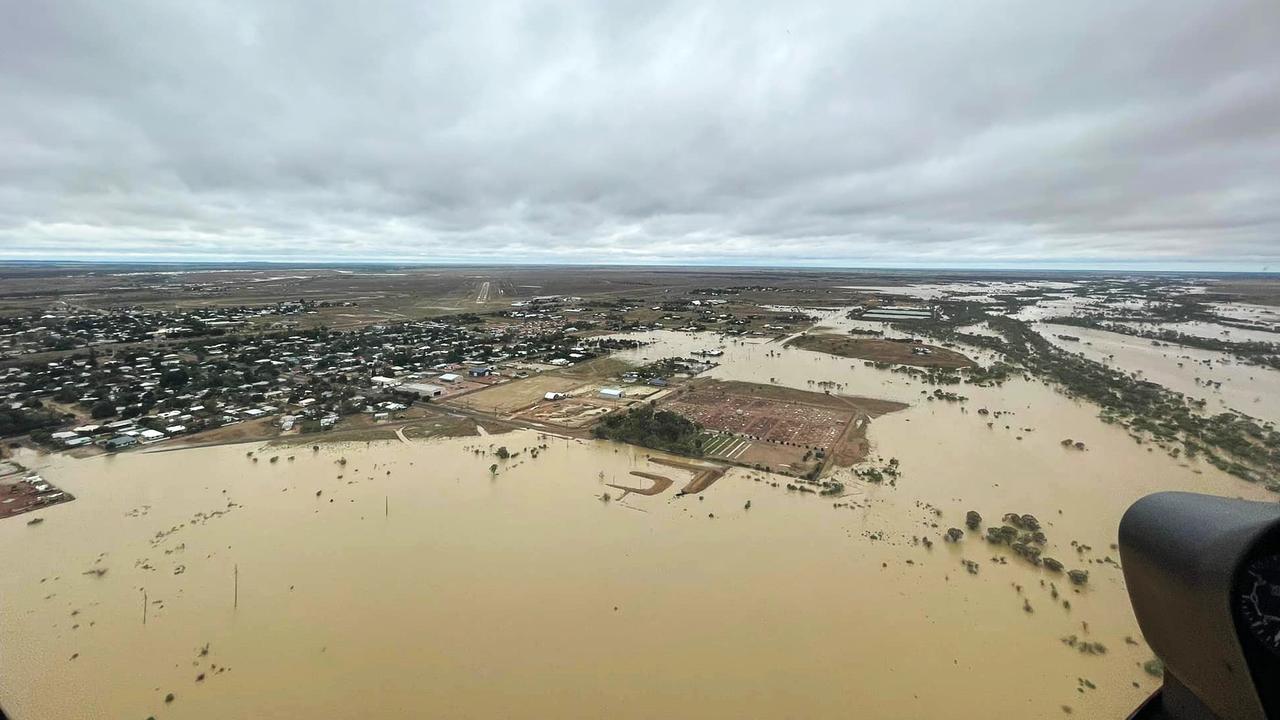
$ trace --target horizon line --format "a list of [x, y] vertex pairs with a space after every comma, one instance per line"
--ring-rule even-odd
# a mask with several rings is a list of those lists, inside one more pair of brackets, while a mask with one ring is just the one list
[[70, 258], [0, 258], [0, 266], [108, 265], [229, 267], [262, 265], [304, 268], [310, 267], [319, 268], [373, 266], [426, 267], [496, 267], [663, 268], [715, 270], [875, 271], [1030, 272], [1167, 273], [1182, 274], [1280, 275], [1280, 270], [1228, 268], [1248, 261], [1231, 262], [1204, 269], [1188, 269], [1184, 267], [1193, 261], [1175, 261], [1164, 267], [1155, 264], [1133, 267], [1125, 266], [1147, 264], [1137, 260], [1118, 260], [1103, 264], [1072, 265], [1070, 261], [1047, 265], [991, 264], [922, 265], [881, 263], [861, 264], [801, 264], [723, 263], [700, 261], [679, 263], [667, 261], [647, 262], [498, 261], [488, 262], [469, 260], [335, 259], [313, 260], [285, 259], [240, 259], [236, 260], [133, 258], [126, 259]]

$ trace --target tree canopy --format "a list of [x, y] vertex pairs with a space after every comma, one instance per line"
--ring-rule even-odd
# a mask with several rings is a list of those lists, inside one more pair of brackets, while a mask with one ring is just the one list
[[631, 409], [627, 412], [608, 416], [593, 429], [593, 434], [599, 438], [614, 440], [685, 455], [702, 456], [703, 431], [699, 425], [679, 414], [664, 410], [657, 410], [651, 405], [641, 405]]

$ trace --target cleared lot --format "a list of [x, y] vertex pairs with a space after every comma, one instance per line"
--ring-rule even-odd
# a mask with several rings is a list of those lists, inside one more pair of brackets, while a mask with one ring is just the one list
[[552, 424], [568, 428], [582, 428], [619, 407], [618, 402], [580, 398], [572, 398], [556, 401], [543, 401], [519, 413], [518, 417], [532, 422]]
[[515, 380], [448, 400], [445, 404], [453, 405], [488, 412], [511, 413], [530, 406], [543, 400], [546, 393], [551, 392], [568, 393], [581, 387], [585, 384], [583, 380], [548, 374]]

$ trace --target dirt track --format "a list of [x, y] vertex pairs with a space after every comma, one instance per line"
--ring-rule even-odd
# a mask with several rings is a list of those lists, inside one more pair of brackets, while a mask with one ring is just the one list
[[694, 477], [679, 491], [680, 495], [702, 492], [719, 479], [726, 473], [727, 468], [722, 466], [709, 466], [663, 458], [650, 457], [650, 462], [691, 471], [695, 473]]
[[639, 488], [610, 483], [608, 486], [624, 491], [624, 498], [628, 493], [632, 493], [649, 496], [660, 494], [673, 485], [674, 481], [665, 476], [639, 471], [631, 471], [631, 475], [644, 478], [649, 479], [654, 481], [654, 485], [648, 488]]

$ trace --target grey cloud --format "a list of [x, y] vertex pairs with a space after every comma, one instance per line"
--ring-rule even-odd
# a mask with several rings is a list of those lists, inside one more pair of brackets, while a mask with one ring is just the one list
[[1130, 264], [1252, 268], [1280, 258], [1280, 4], [1267, 0], [1042, 3], [933, 1], [668, 3], [444, 2], [92, 2], [0, 2], [0, 258], [331, 259], [443, 261], [690, 262], [837, 264]]

